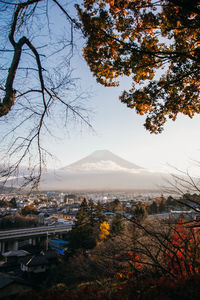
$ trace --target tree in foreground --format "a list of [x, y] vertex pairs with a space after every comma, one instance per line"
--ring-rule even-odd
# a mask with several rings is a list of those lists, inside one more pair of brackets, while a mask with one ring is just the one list
[[174, 121], [179, 113], [192, 117], [200, 112], [199, 92], [200, 82], [200, 48], [199, 44], [200, 32], [199, 24], [200, 20], [200, 6], [199, 1], [177, 0], [122, 0], [96, 0], [90, 1], [84, 0], [84, 7], [78, 7], [79, 15], [87, 42], [84, 48], [84, 56], [91, 70], [96, 77], [98, 82], [106, 86], [115, 86], [119, 84], [117, 78], [124, 75], [132, 77], [132, 86], [130, 90], [122, 93], [119, 99], [130, 108], [135, 109], [138, 114], [146, 114], [145, 128], [152, 133], [160, 133], [168, 117]]
[[200, 247], [200, 234], [199, 223], [195, 222], [195, 224], [191, 222], [191, 223], [185, 221], [180, 219], [177, 223], [176, 227], [172, 231], [170, 235], [168, 248], [166, 252], [166, 256], [165, 261], [166, 261], [166, 265], [175, 276], [181, 278], [185, 277], [188, 278], [195, 274], [199, 274], [200, 266], [200, 255], [199, 251]]
[[[132, 85], [130, 91], [124, 91], [120, 97], [121, 101], [141, 115], [147, 114], [145, 126], [150, 132], [158, 133], [162, 131], [167, 118], [175, 120], [179, 112], [191, 117], [200, 112], [199, 99], [199, 64], [200, 60], [199, 33], [199, 26], [200, 14], [199, 1], [177, 0], [123, 0], [83, 0], [83, 5], [77, 6], [80, 22], [78, 22], [71, 12], [71, 6], [62, 0], [30, 0], [8, 1], [0, 1], [1, 56], [0, 63], [0, 121], [7, 126], [2, 126], [1, 145], [3, 146], [1, 155], [5, 172], [1, 172], [4, 177], [14, 175], [21, 164], [31, 164], [29, 177], [24, 178], [36, 185], [39, 181], [42, 167], [48, 154], [40, 137], [50, 133], [50, 120], [54, 117], [58, 124], [70, 113], [90, 126], [84, 108], [74, 100], [84, 98], [82, 94], [78, 93], [71, 72], [71, 64], [75, 46], [74, 31], [78, 31], [84, 34], [86, 41], [83, 54], [98, 82], [106, 86], [114, 86], [118, 84], [118, 78], [124, 75], [132, 77]], [[60, 23], [54, 22], [60, 17]]]
[[94, 226], [93, 222], [91, 223], [92, 218], [91, 216], [91, 212], [93, 215], [93, 210], [92, 213], [90, 209], [91, 205], [91, 201], [89, 206], [86, 199], [84, 198], [82, 202], [78, 212], [76, 216], [76, 220], [74, 226], [71, 231], [69, 236], [70, 248], [71, 253], [74, 254], [77, 250], [81, 250], [85, 253], [88, 249], [91, 249], [95, 247], [96, 243], [96, 238], [94, 234]]
[[[1, 147], [0, 151], [1, 161], [1, 174], [5, 179], [10, 176], [26, 177], [22, 181], [36, 186], [40, 179], [42, 168], [45, 164], [46, 158], [51, 153], [45, 144], [45, 136], [60, 135], [69, 120], [76, 119], [90, 126], [86, 107], [81, 104], [86, 97], [86, 93], [81, 92], [77, 84], [77, 80], [73, 78], [71, 64], [75, 49], [75, 38], [74, 34], [80, 28], [73, 16], [75, 9], [65, 1], [49, 0], [26, 0], [8, 1], [0, 1], [0, 28], [1, 34], [0, 45], [0, 95]], [[29, 166], [29, 170], [21, 168], [20, 174], [16, 173], [21, 165]], [[55, 128], [61, 131], [52, 132]]]
[[141, 204], [140, 204], [136, 205], [136, 206], [133, 212], [132, 211], [133, 217], [133, 218], [138, 220], [138, 222], [142, 221], [146, 218], [148, 214], [145, 206]]
[[123, 215], [119, 213], [116, 213], [113, 217], [111, 223], [111, 235], [118, 235], [124, 231], [125, 227]]

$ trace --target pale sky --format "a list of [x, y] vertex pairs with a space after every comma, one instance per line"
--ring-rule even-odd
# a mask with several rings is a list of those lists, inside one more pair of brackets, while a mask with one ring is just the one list
[[118, 98], [122, 90], [131, 88], [130, 81], [124, 78], [119, 87], [109, 88], [104, 87], [97, 83], [81, 55], [81, 49], [75, 56], [72, 65], [75, 70], [73, 75], [80, 78], [79, 82], [81, 89], [92, 94], [86, 102], [85, 106], [92, 109], [91, 122], [95, 132], [84, 126], [72, 123], [67, 125], [69, 130], [59, 129], [54, 132], [60, 138], [52, 139], [47, 138], [47, 144], [49, 149], [58, 159], [49, 161], [47, 167], [59, 168], [67, 165], [88, 155], [96, 150], [106, 149], [142, 167], [157, 171], [167, 171], [172, 170], [166, 165], [170, 164], [184, 171], [190, 170], [195, 175], [200, 174], [200, 167], [195, 166], [194, 160], [200, 161], [200, 116], [198, 115], [191, 119], [185, 116], [179, 116], [175, 122], [170, 120], [166, 123], [164, 131], [160, 134], [151, 134], [143, 127], [144, 117], [136, 114], [134, 110], [126, 107], [126, 105], [121, 103]]
[[69, 128], [64, 134], [57, 131], [57, 134], [60, 138], [49, 140], [49, 148], [52, 153], [56, 155], [57, 159], [48, 163], [48, 167], [58, 168], [67, 165], [88, 155], [95, 150], [107, 149], [127, 160], [146, 168], [158, 171], [164, 171], [169, 170], [168, 163], [183, 170], [189, 169], [195, 174], [200, 173], [199, 167], [192, 170], [191, 168], [194, 164], [193, 160], [200, 160], [200, 116], [197, 116], [192, 119], [184, 116], [179, 116], [176, 122], [168, 121], [162, 134], [151, 134], [143, 127], [144, 117], [136, 114], [134, 110], [128, 108], [117, 99], [122, 90], [129, 87], [127, 80], [123, 79], [120, 87], [106, 88], [96, 83], [95, 78], [91, 74], [83, 58], [78, 58], [77, 66], [75, 71], [75, 75], [80, 77], [80, 84], [83, 90], [91, 92], [92, 96], [90, 96], [86, 102], [86, 106], [88, 106], [94, 111], [91, 115], [91, 123], [95, 131], [94, 132], [86, 127], [74, 124], [68, 124]]
[[[97, 150], [106, 149], [142, 167], [157, 171], [162, 171], [169, 170], [167, 163], [183, 170], [191, 169], [194, 164], [193, 160], [200, 161], [200, 115], [190, 119], [181, 115], [175, 122], [168, 121], [162, 134], [151, 134], [143, 127], [144, 117], [136, 114], [134, 110], [127, 108], [126, 105], [121, 103], [118, 98], [122, 90], [131, 88], [127, 79], [123, 79], [119, 87], [110, 88], [106, 88], [97, 83], [81, 55], [80, 45], [77, 53], [76, 53], [72, 62], [72, 67], [74, 71], [73, 75], [80, 78], [79, 83], [80, 89], [90, 94], [84, 105], [94, 111], [90, 115], [90, 121], [95, 131], [90, 130], [87, 126], [69, 122], [67, 125], [67, 129], [60, 126], [60, 115], [56, 116], [57, 121], [53, 125], [53, 133], [55, 137], [43, 137], [43, 141], [46, 147], [57, 159], [47, 159], [47, 168], [59, 168], [65, 166], [82, 158]], [[56, 18], [55, 13], [59, 12], [53, 12], [53, 17], [51, 21], [55, 23], [56, 29], [62, 33], [65, 29], [60, 17], [60, 13]], [[193, 172], [193, 174], [200, 174], [200, 170], [198, 166]]]

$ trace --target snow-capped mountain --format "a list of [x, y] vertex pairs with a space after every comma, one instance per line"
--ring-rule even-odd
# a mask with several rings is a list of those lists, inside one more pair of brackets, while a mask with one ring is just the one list
[[80, 160], [53, 172], [50, 171], [43, 175], [41, 183], [41, 188], [44, 189], [75, 190], [108, 190], [145, 189], [159, 189], [160, 186], [164, 184], [164, 179], [167, 175], [163, 173], [153, 172], [126, 160], [125, 160], [109, 151], [104, 150], [94, 152], [90, 155]]
[[107, 150], [99, 150], [94, 152], [88, 156], [72, 164], [61, 169], [61, 170], [66, 171], [92, 172], [99, 171], [97, 172], [114, 171], [118, 171], [137, 170], [142, 169], [142, 168], [118, 156]]

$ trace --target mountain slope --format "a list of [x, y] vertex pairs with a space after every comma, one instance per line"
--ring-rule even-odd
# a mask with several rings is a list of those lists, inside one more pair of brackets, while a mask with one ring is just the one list
[[107, 150], [100, 150], [94, 152], [90, 155], [84, 158], [61, 169], [61, 170], [70, 171], [100, 171], [121, 171], [125, 169], [142, 169], [142, 168], [118, 156]]
[[140, 190], [149, 189], [159, 189], [160, 186], [165, 184], [165, 181], [168, 176], [163, 173], [154, 172], [140, 167], [123, 159], [109, 151], [105, 150], [92, 152], [92, 154], [82, 159], [63, 168], [53, 172], [50, 171], [43, 175], [41, 183], [41, 189], [73, 190], [127, 190], [142, 189]]

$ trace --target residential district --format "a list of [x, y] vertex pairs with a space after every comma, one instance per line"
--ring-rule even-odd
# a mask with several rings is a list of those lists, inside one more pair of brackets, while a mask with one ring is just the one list
[[[123, 192], [84, 192], [66, 193], [53, 191], [27, 194], [15, 191], [0, 194], [0, 299], [8, 296], [15, 297], [20, 294], [33, 289], [41, 283], [50, 278], [52, 273], [61, 262], [70, 252], [70, 247], [69, 234], [77, 220], [77, 215], [83, 202], [90, 203], [90, 207], [100, 207], [104, 219], [112, 227], [113, 220], [117, 217], [123, 218], [124, 222], [130, 220], [133, 214], [142, 218], [149, 218], [174, 219], [179, 218], [181, 214], [188, 219], [193, 220], [199, 218], [199, 212], [195, 204], [199, 198], [198, 194], [193, 195], [185, 194], [181, 197], [162, 194], [159, 192], [135, 192], [131, 191]], [[190, 206], [184, 204], [190, 197]], [[119, 226], [114, 230], [121, 230]]]

